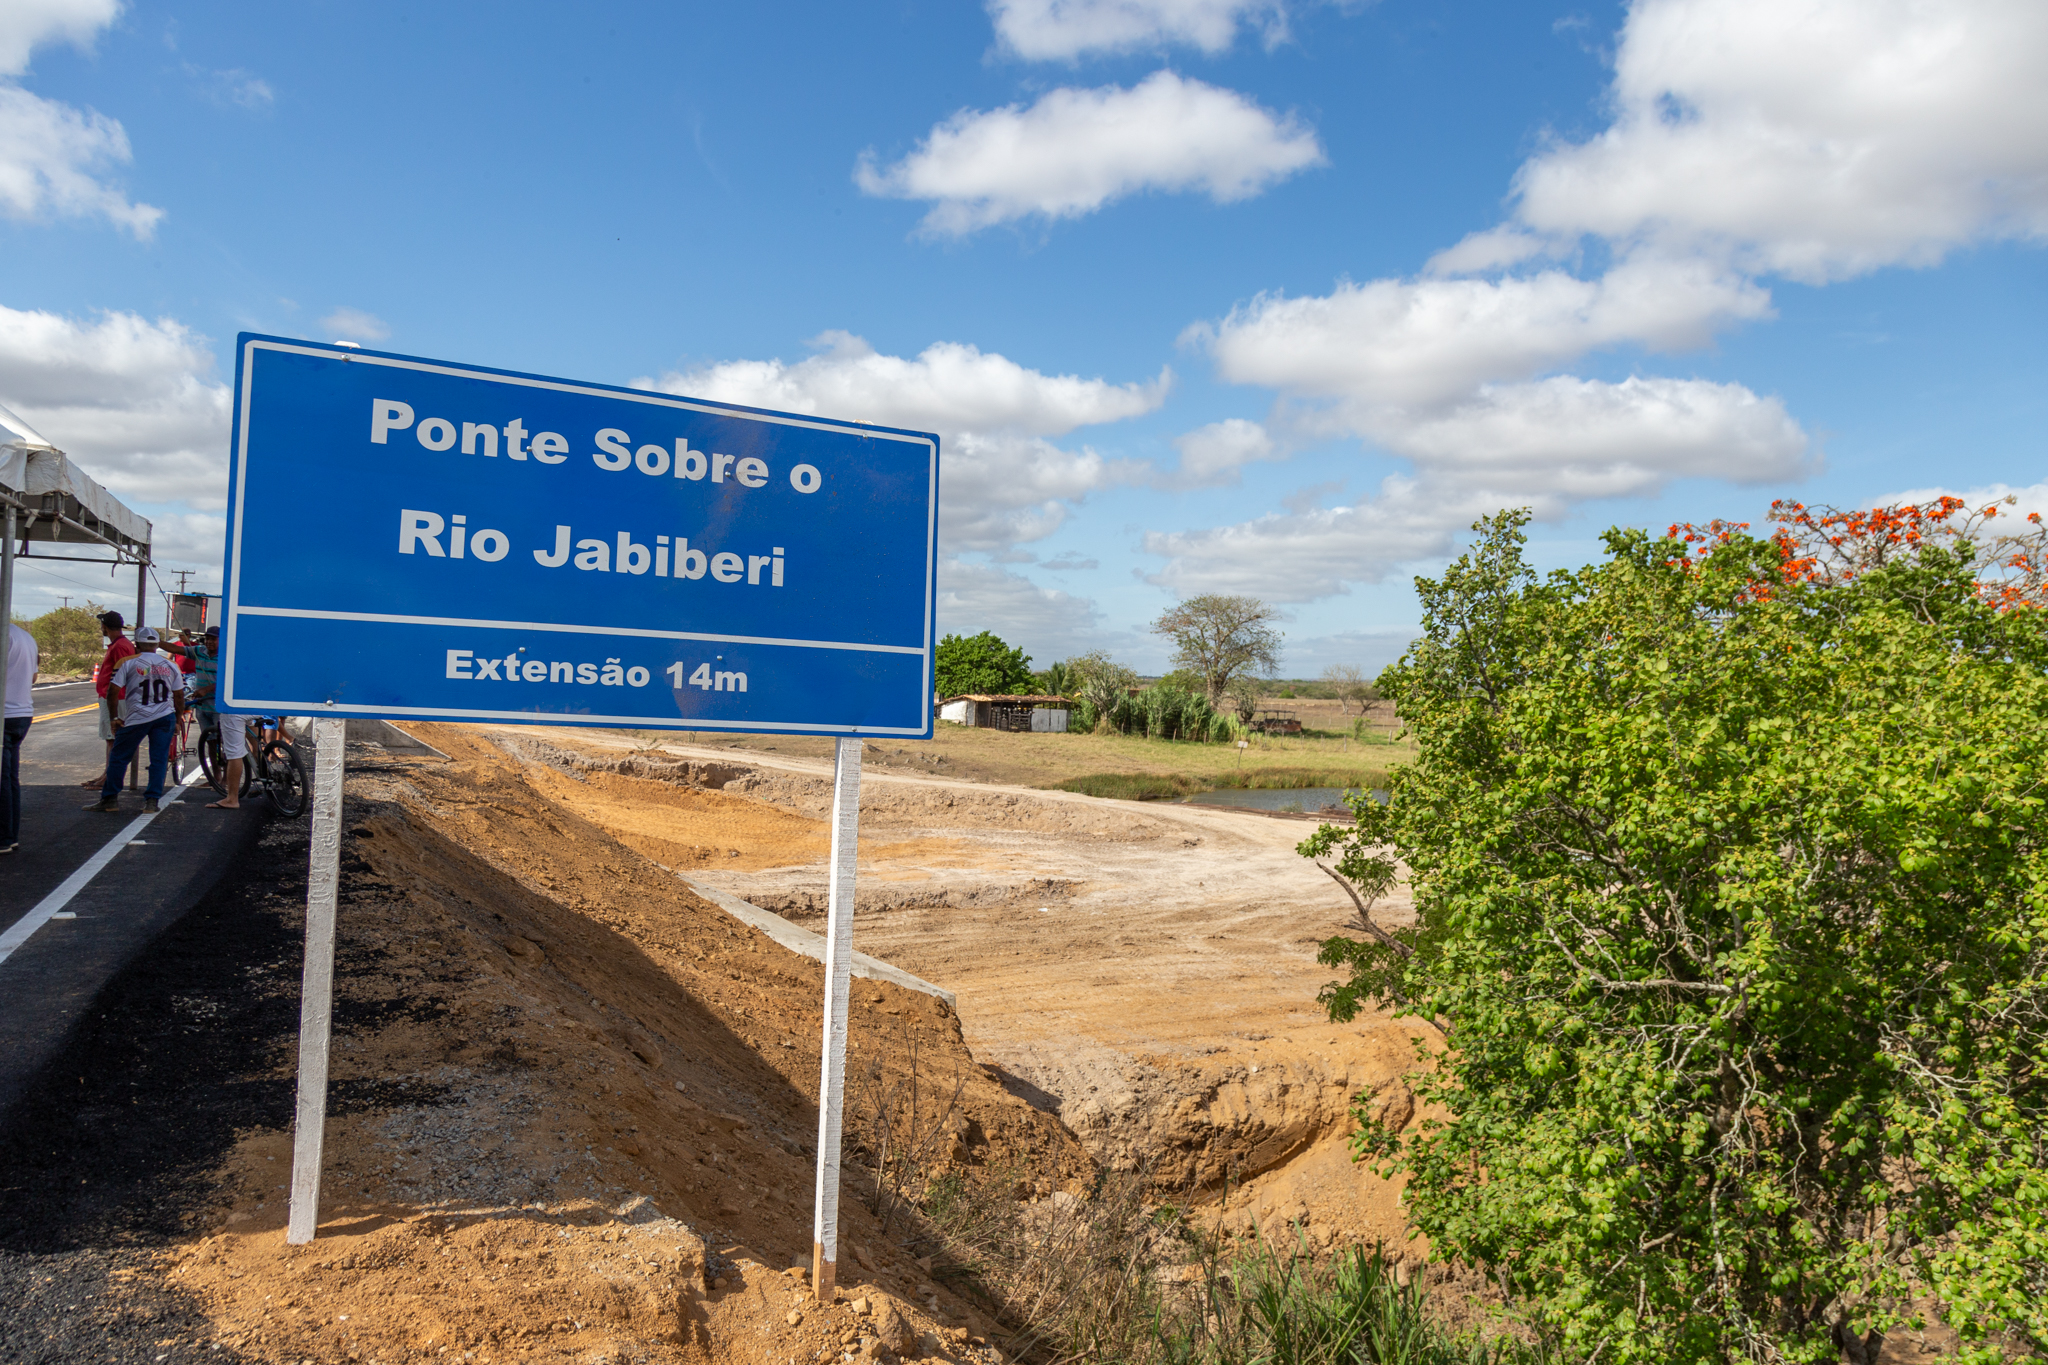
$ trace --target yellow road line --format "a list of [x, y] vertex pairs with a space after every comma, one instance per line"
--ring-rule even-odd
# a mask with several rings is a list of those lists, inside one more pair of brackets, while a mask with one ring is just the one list
[[37, 714], [33, 719], [40, 720], [49, 720], [78, 714], [99, 709], [99, 702], [52, 713]]

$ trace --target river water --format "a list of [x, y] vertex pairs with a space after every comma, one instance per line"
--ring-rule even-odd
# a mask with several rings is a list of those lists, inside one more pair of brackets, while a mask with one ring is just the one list
[[[1222, 789], [1198, 793], [1179, 799], [1183, 803], [1224, 806], [1245, 809], [1308, 813], [1315, 813], [1327, 806], [1341, 806], [1348, 788], [1316, 787], [1293, 789]], [[1385, 791], [1375, 790], [1374, 795], [1384, 801]]]

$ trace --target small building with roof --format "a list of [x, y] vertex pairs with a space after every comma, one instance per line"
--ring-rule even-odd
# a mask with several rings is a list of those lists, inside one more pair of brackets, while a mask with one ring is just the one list
[[1055, 694], [992, 695], [985, 694], [961, 694], [941, 701], [937, 718], [965, 726], [1018, 732], [1066, 733], [1072, 700]]

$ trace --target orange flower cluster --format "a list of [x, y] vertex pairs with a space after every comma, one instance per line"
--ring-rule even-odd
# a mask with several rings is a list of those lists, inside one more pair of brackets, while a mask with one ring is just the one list
[[[1929, 545], [1951, 546], [1967, 541], [1979, 550], [1979, 568], [1993, 572], [1978, 583], [1979, 595], [1999, 609], [2048, 609], [2048, 528], [2038, 512], [2027, 515], [2025, 528], [2010, 534], [1992, 525], [2002, 514], [1996, 503], [1971, 511], [1963, 499], [1945, 495], [1924, 503], [1846, 510], [1774, 499], [1769, 512], [1776, 526], [1770, 537], [1782, 556], [1782, 579], [1787, 582], [1845, 583]], [[1714, 520], [1702, 525], [1675, 523], [1667, 534], [1684, 547], [1683, 556], [1671, 563], [1691, 567], [1748, 528], [1748, 523]], [[1748, 596], [1768, 596], [1768, 584], [1752, 584]]]

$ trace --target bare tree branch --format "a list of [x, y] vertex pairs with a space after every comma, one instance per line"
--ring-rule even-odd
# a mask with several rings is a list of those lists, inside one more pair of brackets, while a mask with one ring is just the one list
[[1413, 948], [1377, 925], [1372, 919], [1368, 902], [1363, 898], [1349, 880], [1328, 865], [1318, 862], [1314, 864], [1346, 891], [1357, 908], [1358, 914], [1358, 926], [1377, 941], [1395, 949], [1404, 956], [1412, 956]]

